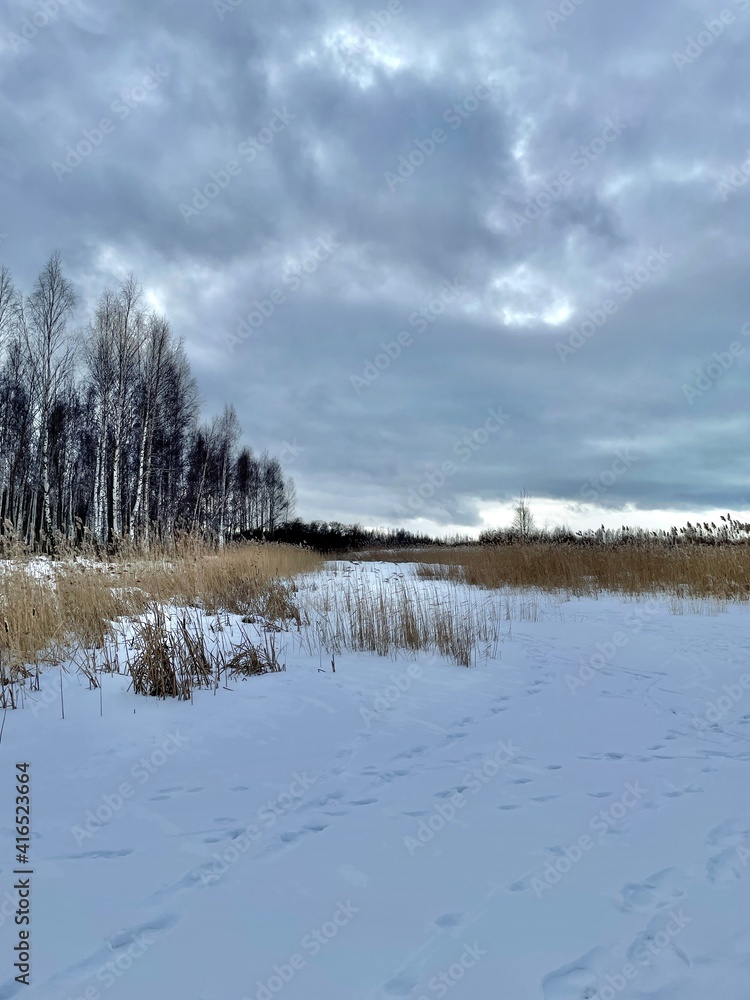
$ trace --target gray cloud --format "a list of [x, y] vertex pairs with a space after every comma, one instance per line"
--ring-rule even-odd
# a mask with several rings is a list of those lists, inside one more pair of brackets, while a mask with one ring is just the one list
[[[619, 448], [630, 447], [638, 459], [596, 498], [598, 510], [698, 511], [750, 507], [746, 454], [748, 349], [691, 404], [683, 389], [734, 340], [749, 317], [746, 270], [750, 184], [722, 195], [717, 184], [747, 158], [750, 145], [744, 95], [750, 4], [637, 0], [627, 5], [582, 3], [559, 24], [547, 15], [561, 5], [541, 0], [463, 5], [411, 0], [379, 31], [367, 3], [245, 2], [219, 13], [209, 0], [164, 4], [114, 2], [103, 9], [80, 0], [67, 0], [27, 43], [12, 39], [40, 6], [6, 3], [1, 20], [0, 256], [27, 288], [50, 249], [58, 247], [80, 292], [90, 297], [122, 270], [134, 269], [183, 335], [210, 412], [234, 401], [251, 445], [279, 450], [293, 440], [304, 448], [288, 467], [298, 482], [302, 514], [383, 524], [399, 521], [407, 497], [496, 406], [508, 411], [510, 421], [457, 470], [417, 515], [437, 526], [477, 527], [486, 505], [507, 502], [523, 484], [536, 499], [583, 504], [582, 488], [610, 468]], [[563, 364], [558, 348], [610, 297], [618, 307]], [[231, 352], [225, 340], [277, 288], [285, 299]], [[674, 59], [726, 8], [734, 17], [687, 66]], [[413, 316], [435, 299], [445, 281], [463, 283], [466, 291], [420, 329]], [[403, 331], [411, 340], [363, 389], [351, 384]], [[105, 119], [113, 126], [68, 173], [53, 168]], [[332, 238], [339, 246], [309, 273], [300, 269], [319, 240]], [[672, 255], [644, 281], [634, 279], [653, 247]], [[186, 221], [179, 205], [192, 204], [197, 190], [207, 204]], [[627, 122], [612, 139], [601, 140], [609, 120]], [[279, 112], [288, 124], [262, 139]], [[219, 185], [231, 160], [238, 172]]]

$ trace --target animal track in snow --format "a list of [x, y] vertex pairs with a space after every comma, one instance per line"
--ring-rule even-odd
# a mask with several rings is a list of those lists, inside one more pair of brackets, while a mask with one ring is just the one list
[[176, 925], [181, 917], [175, 913], [167, 913], [156, 917], [137, 926], [123, 930], [109, 937], [108, 941], [112, 949], [120, 949], [133, 943], [145, 933], [165, 931]]
[[599, 979], [595, 966], [604, 960], [606, 954], [602, 948], [596, 948], [573, 962], [565, 965], [553, 971], [544, 977], [542, 981], [542, 989], [544, 1000], [591, 1000], [596, 997], [599, 984]]
[[639, 883], [627, 883], [620, 891], [624, 909], [630, 911], [652, 911], [669, 905], [684, 895], [684, 876], [677, 869], [668, 868], [655, 873]]

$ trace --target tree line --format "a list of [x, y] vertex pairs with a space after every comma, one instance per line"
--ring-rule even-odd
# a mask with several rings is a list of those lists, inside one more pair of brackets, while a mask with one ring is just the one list
[[103, 291], [82, 327], [72, 328], [78, 302], [72, 285], [64, 273], [59, 253], [51, 254], [27, 296], [19, 291], [7, 266], [0, 267], [0, 546], [14, 540], [35, 551], [54, 553], [64, 544], [93, 543], [97, 548], [116, 549], [128, 543], [139, 548], [170, 544], [181, 534], [192, 534], [220, 544], [234, 536], [273, 532], [293, 515], [295, 503], [294, 482], [285, 475], [278, 459], [241, 445], [241, 428], [231, 405], [210, 422], [201, 421], [199, 392], [183, 345], [164, 316], [145, 308], [142, 288], [132, 274], [117, 287]]
[[[463, 544], [471, 540], [457, 537], [451, 539], [436, 539], [422, 533], [414, 533], [402, 528], [387, 529], [366, 528], [359, 524], [349, 525], [339, 522], [313, 521], [308, 523], [298, 517], [278, 525], [272, 532], [266, 533], [265, 539], [287, 544], [302, 545], [324, 554], [355, 552], [370, 549], [386, 550]], [[248, 533], [248, 537], [259, 537], [258, 531]]]

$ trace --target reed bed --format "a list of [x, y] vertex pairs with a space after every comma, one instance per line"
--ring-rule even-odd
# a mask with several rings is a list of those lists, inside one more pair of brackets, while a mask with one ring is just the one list
[[414, 562], [419, 563], [418, 574], [423, 580], [461, 582], [487, 589], [510, 588], [562, 593], [567, 596], [595, 596], [603, 592], [633, 596], [665, 595], [675, 598], [693, 600], [746, 601], [750, 598], [750, 547], [743, 545], [687, 545], [671, 547], [663, 545], [573, 545], [531, 541], [508, 545], [481, 545], [450, 548], [403, 550], [379, 556], [395, 563]]
[[381, 574], [376, 568], [352, 563], [337, 563], [330, 566], [329, 571], [310, 580], [300, 595], [301, 606], [311, 625], [302, 639], [310, 652], [324, 650], [334, 654], [344, 651], [369, 652], [392, 659], [402, 652], [432, 652], [467, 667], [480, 658], [497, 657], [499, 644], [507, 638], [511, 620], [536, 620], [540, 612], [535, 595], [496, 594], [476, 595], [461, 580], [443, 579], [430, 584], [419, 580], [413, 574], [387, 571]]
[[321, 558], [307, 549], [282, 545], [244, 544], [220, 550], [194, 549], [158, 559], [124, 559], [104, 562], [92, 560], [71, 561], [13, 560], [0, 564], [0, 670], [10, 675], [41, 662], [59, 662], [71, 648], [83, 646], [101, 648], [117, 620], [137, 617], [155, 605], [194, 606], [212, 614], [223, 611], [243, 615], [254, 614], [268, 620], [299, 622], [295, 579], [322, 566]]

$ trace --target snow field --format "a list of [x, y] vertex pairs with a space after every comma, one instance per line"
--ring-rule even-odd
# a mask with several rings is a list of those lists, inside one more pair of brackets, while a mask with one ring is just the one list
[[[334, 674], [309, 637], [288, 634], [284, 654], [287, 670], [196, 693], [193, 703], [136, 698], [123, 675], [104, 675], [101, 694], [76, 673], [64, 679], [65, 719], [61, 719], [58, 669], [45, 671], [41, 690], [5, 718], [0, 776], [0, 906], [1, 1000], [18, 995], [56, 1000], [180, 997], [184, 1000], [308, 1000], [424, 1000], [435, 997], [523, 1000], [705, 1000], [745, 1000], [750, 962], [750, 807], [745, 794], [750, 716], [747, 608], [733, 604], [715, 615], [688, 608], [675, 616], [668, 601], [630, 602], [606, 596], [568, 601], [537, 597], [536, 615], [508, 622], [497, 642], [467, 670], [431, 653], [386, 658], [341, 649]], [[16, 760], [30, 764], [32, 807], [32, 986], [13, 980], [14, 911], [12, 802]], [[211, 641], [229, 641], [239, 621], [196, 614]], [[465, 595], [478, 608], [494, 596]]]

